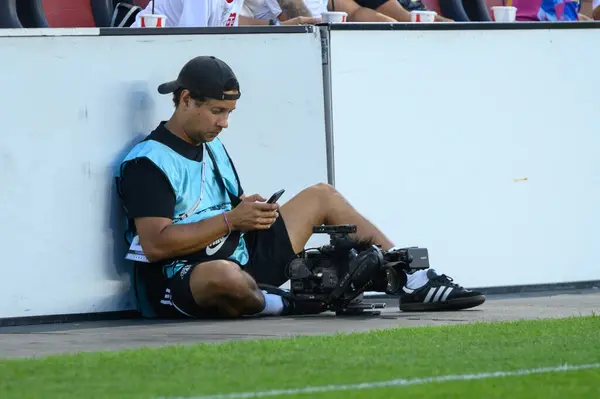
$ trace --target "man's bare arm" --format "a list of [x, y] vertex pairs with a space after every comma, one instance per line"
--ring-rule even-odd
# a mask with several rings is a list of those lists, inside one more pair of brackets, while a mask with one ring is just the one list
[[197, 252], [201, 250], [228, 233], [228, 227], [222, 214], [214, 217], [194, 223], [174, 225], [170, 219], [155, 217], [144, 217], [135, 219], [136, 230], [137, 230], [144, 253], [150, 262], [155, 262]]
[[[315, 18], [309, 17], [297, 17], [289, 19], [281, 19], [281, 25], [298, 25], [315, 24], [319, 22], [319, 20]], [[269, 25], [269, 21], [267, 20], [253, 18], [240, 16], [239, 19], [239, 26], [246, 26]]]
[[230, 229], [244, 231], [268, 229], [276, 221], [278, 205], [261, 202], [266, 200], [257, 194], [245, 198], [235, 209], [225, 213], [226, 219], [223, 214], [193, 223], [173, 224], [171, 219], [159, 217], [142, 217], [134, 219], [141, 245], [146, 256], [151, 262], [174, 258], [197, 252], [205, 248], [218, 239], [227, 235]]
[[348, 21], [351, 22], [391, 22], [389, 23], [397, 22], [396, 20], [390, 17], [380, 13], [374, 10], [364, 7], [360, 7], [360, 8], [351, 13], [348, 13]]
[[305, 17], [311, 17], [312, 15], [306, 6], [303, 0], [277, 0], [278, 3], [283, 13], [279, 17], [282, 21], [302, 16]]
[[251, 26], [264, 25], [268, 25], [269, 21], [268, 20], [252, 18], [252, 17], [239, 16], [239, 25], [242, 26]]

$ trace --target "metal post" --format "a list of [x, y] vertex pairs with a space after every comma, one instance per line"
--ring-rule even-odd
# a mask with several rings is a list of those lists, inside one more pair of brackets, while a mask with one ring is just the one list
[[333, 118], [332, 113], [331, 77], [331, 70], [330, 65], [331, 61], [330, 42], [330, 34], [328, 25], [320, 27], [321, 43], [322, 57], [323, 79], [323, 84], [325, 120], [326, 144], [327, 166], [328, 183], [335, 187], [335, 173], [334, 150]]

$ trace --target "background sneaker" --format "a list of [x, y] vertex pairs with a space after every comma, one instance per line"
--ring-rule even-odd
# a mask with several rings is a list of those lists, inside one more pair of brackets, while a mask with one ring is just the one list
[[400, 310], [407, 312], [424, 311], [436, 311], [459, 310], [471, 308], [478, 306], [485, 302], [486, 297], [479, 292], [466, 289], [457, 284], [453, 283], [452, 279], [444, 274], [439, 275], [432, 269], [427, 271], [428, 282], [423, 287], [416, 289], [411, 289], [403, 287], [400, 294]]

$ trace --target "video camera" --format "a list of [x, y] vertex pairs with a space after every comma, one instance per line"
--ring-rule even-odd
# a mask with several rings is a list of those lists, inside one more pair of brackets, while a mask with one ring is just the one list
[[429, 269], [428, 249], [413, 247], [382, 251], [380, 247], [369, 242], [351, 238], [350, 234], [356, 233], [357, 229], [355, 225], [313, 226], [313, 234], [329, 234], [330, 243], [321, 247], [308, 249], [300, 253], [288, 264], [288, 276], [291, 281], [291, 293], [297, 300], [320, 301], [326, 304], [328, 310], [334, 311], [338, 314], [352, 314], [361, 313], [367, 310], [385, 308], [385, 303], [366, 304], [356, 299], [366, 291], [384, 292], [389, 295], [398, 295], [404, 283], [404, 276], [398, 274], [413, 269]]

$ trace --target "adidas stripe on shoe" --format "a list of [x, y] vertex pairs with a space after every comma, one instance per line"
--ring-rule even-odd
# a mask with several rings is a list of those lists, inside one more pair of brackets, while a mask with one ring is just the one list
[[414, 311], [442, 311], [459, 310], [471, 308], [478, 306], [485, 302], [485, 296], [478, 292], [466, 289], [457, 284], [453, 283], [453, 279], [445, 275], [439, 275], [432, 269], [427, 271], [428, 282], [423, 287], [416, 289], [410, 289], [404, 286], [400, 295], [400, 310], [407, 312]]

